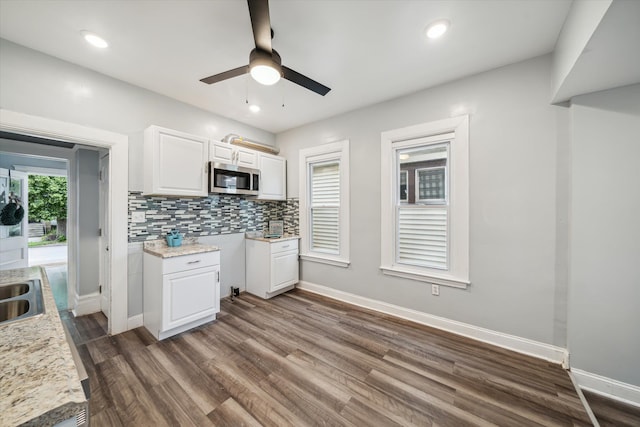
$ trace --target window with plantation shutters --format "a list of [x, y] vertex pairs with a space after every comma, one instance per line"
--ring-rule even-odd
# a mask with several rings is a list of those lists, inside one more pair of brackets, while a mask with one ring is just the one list
[[301, 259], [345, 267], [349, 266], [349, 145], [347, 140], [339, 142], [300, 150], [300, 211]]
[[339, 239], [340, 185], [340, 165], [337, 161], [328, 163], [311, 164], [310, 169], [310, 221], [311, 235], [310, 250], [335, 254], [339, 254]]
[[468, 178], [468, 115], [385, 132], [381, 136], [381, 197], [381, 269], [384, 274], [442, 285], [463, 288], [469, 285]]
[[[396, 263], [445, 270], [448, 266], [448, 204], [447, 173], [449, 141], [427, 144], [397, 150], [395, 167], [399, 174], [399, 190], [396, 195], [397, 238]], [[405, 172], [408, 180], [407, 187], [414, 189], [411, 196], [403, 200], [402, 187], [403, 183], [402, 176]]]

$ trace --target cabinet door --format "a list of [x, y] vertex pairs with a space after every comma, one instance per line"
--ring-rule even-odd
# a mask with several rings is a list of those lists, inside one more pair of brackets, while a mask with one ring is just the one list
[[260, 189], [258, 199], [277, 200], [286, 200], [286, 159], [282, 157], [259, 153], [259, 167], [261, 174]]
[[219, 312], [219, 266], [209, 267], [163, 275], [163, 309], [162, 330], [165, 331]]
[[238, 166], [256, 169], [258, 165], [257, 156], [258, 158], [257, 152], [253, 150], [239, 147], [236, 147], [236, 163]]
[[271, 255], [271, 280], [270, 293], [284, 287], [297, 283], [299, 271], [298, 266], [298, 250], [293, 251], [282, 252]]
[[206, 162], [208, 158], [208, 139], [154, 126], [145, 131], [145, 193], [150, 194], [197, 196], [207, 196], [207, 185]]
[[228, 164], [233, 164], [235, 155], [234, 154], [234, 147], [229, 144], [224, 143], [220, 142], [212, 141], [210, 149], [210, 161]]

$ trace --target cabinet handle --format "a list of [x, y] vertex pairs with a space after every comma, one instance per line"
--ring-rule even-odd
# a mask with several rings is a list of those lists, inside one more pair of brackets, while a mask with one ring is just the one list
[[217, 271], [217, 281], [219, 284], [220, 280], [220, 271]]
[[287, 248], [291, 245], [288, 244], [283, 246], [281, 247], [283, 248]]
[[194, 264], [199, 263], [202, 261], [200, 260], [196, 260], [194, 261], [190, 261], [186, 264]]

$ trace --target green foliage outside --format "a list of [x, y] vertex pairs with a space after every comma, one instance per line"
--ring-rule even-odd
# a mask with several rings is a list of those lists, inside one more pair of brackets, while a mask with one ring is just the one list
[[29, 222], [36, 222], [52, 220], [62, 220], [67, 218], [67, 181], [66, 177], [43, 176], [37, 175], [29, 175], [29, 207], [28, 212], [29, 218]]

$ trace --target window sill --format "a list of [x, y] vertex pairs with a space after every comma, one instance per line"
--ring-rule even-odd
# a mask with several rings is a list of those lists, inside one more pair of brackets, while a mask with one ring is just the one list
[[445, 286], [453, 287], [463, 289], [467, 289], [470, 284], [469, 280], [464, 280], [452, 277], [451, 276], [428, 274], [407, 269], [400, 268], [392, 266], [381, 266], [380, 269], [382, 270], [383, 274], [398, 277]]
[[307, 261], [315, 262], [345, 268], [349, 267], [351, 261], [347, 260], [339, 259], [323, 257], [315, 255], [305, 254], [301, 254], [300, 259]]

